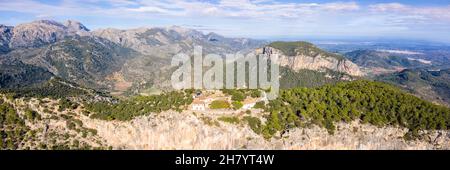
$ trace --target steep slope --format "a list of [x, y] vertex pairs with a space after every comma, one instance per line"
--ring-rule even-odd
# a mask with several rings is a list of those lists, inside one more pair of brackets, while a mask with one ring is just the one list
[[16, 58], [26, 63], [44, 68], [45, 68], [57, 76], [70, 81], [77, 82], [82, 85], [92, 88], [100, 89], [101, 88], [108, 88], [108, 81], [106, 81], [106, 77], [121, 69], [124, 62], [133, 56], [133, 51], [119, 46], [107, 40], [100, 38], [87, 36], [81, 37], [69, 37], [42, 48], [31, 50], [16, 50], [5, 55], [8, 57]]
[[424, 69], [408, 69], [397, 73], [393, 73], [388, 75], [382, 75], [377, 78], [380, 80], [385, 81], [399, 86], [424, 99], [450, 107], [450, 69], [435, 71], [428, 70]]
[[172, 57], [180, 51], [191, 56], [195, 45], [203, 47], [203, 54], [213, 53], [218, 54], [233, 53], [239, 51], [250, 51], [254, 48], [261, 46], [264, 42], [255, 40], [240, 38], [228, 38], [212, 33], [206, 35], [198, 31], [175, 26], [162, 28], [146, 28], [126, 30], [109, 29], [99, 30], [92, 32], [80, 22], [69, 20], [63, 24], [55, 21], [45, 20], [34, 21], [34, 22], [17, 25], [15, 28], [2, 26], [2, 57], [16, 59], [24, 63], [44, 68], [59, 77], [91, 88], [112, 90], [119, 94], [125, 91], [135, 94], [155, 88], [165, 89], [170, 85], [171, 68], [170, 63]]
[[171, 55], [181, 52], [191, 54], [194, 48], [194, 45], [203, 47], [204, 53], [213, 53], [217, 54], [232, 53], [245, 50], [250, 50], [261, 46], [266, 42], [256, 40], [241, 38], [226, 38], [217, 34], [213, 33], [205, 35], [201, 32], [191, 29], [184, 28], [176, 26], [160, 28], [157, 27], [153, 28], [143, 28], [126, 30], [108, 29], [97, 30], [93, 32], [94, 34], [135, 50], [143, 53], [147, 55], [154, 55], [164, 57], [172, 57]]
[[357, 50], [345, 54], [345, 57], [364, 69], [364, 71], [370, 74], [376, 75], [386, 73], [398, 71], [408, 68], [413, 68], [430, 66], [432, 64], [425, 60], [415, 59], [407, 54], [400, 54], [392, 53], [388, 51], [364, 50]]
[[38, 47], [56, 42], [63, 39], [68, 36], [74, 36], [87, 31], [83, 25], [79, 24], [73, 24], [77, 22], [72, 21], [68, 21], [67, 26], [58, 22], [49, 20], [40, 20], [29, 23], [20, 24], [14, 27], [12, 35], [9, 46], [14, 49], [17, 48]]
[[126, 48], [130, 48], [140, 53], [142, 55], [137, 55], [132, 59], [126, 61], [122, 70], [110, 78], [118, 80], [114, 88], [118, 93], [126, 89], [128, 94], [144, 94], [155, 89], [166, 89], [170, 88], [170, 75], [174, 70], [170, 65], [170, 61], [174, 55], [182, 52], [188, 55], [193, 55], [194, 46], [201, 46], [203, 51], [203, 55], [210, 54], [222, 54], [250, 51], [257, 47], [261, 47], [265, 42], [256, 40], [241, 38], [227, 38], [214, 33], [210, 33], [206, 35], [201, 32], [191, 29], [175, 26], [170, 27], [156, 28], [144, 28], [124, 30], [114, 29], [105, 29], [92, 31], [94, 35], [105, 38]]
[[[268, 148], [291, 149], [322, 149], [326, 148], [355, 149], [392, 149], [423, 148], [436, 149], [449, 147], [449, 134], [447, 130], [450, 123], [450, 109], [435, 105], [408, 94], [393, 86], [378, 82], [366, 81], [355, 81], [328, 85], [316, 88], [297, 88], [281, 91], [279, 98], [269, 102], [264, 111], [254, 109], [249, 114], [231, 114], [234, 122], [221, 121], [224, 115], [231, 117], [226, 113], [210, 114], [206, 112], [194, 112], [187, 110], [177, 113], [173, 111], [163, 111], [183, 103], [170, 97], [162, 96], [141, 97], [114, 104], [99, 103], [85, 107], [91, 114], [90, 119], [84, 119], [87, 127], [97, 128], [99, 135], [105, 138], [107, 142], [115, 148], [130, 149], [163, 149], [167, 148], [186, 149], [249, 149]], [[152, 106], [155, 99], [164, 101]], [[153, 113], [145, 114], [146, 110], [155, 109]], [[122, 119], [110, 119], [119, 115]], [[136, 110], [130, 114], [129, 110]], [[160, 110], [161, 106], [167, 109]], [[103, 115], [98, 117], [94, 115]]]
[[9, 45], [12, 35], [12, 31], [13, 27], [9, 26], [1, 25], [0, 23], [0, 54], [8, 52], [10, 49], [9, 50]]
[[41, 84], [49, 80], [53, 75], [53, 74], [42, 68], [36, 66], [25, 64], [20, 61], [16, 60], [6, 59], [0, 58], [0, 89], [5, 89], [20, 88], [40, 85]]
[[279, 58], [277, 63], [281, 66], [285, 66], [295, 71], [305, 69], [309, 70], [322, 71], [330, 70], [338, 72], [345, 73], [352, 76], [361, 76], [364, 74], [360, 71], [358, 66], [350, 61], [339, 55], [326, 52], [318, 48], [311, 43], [303, 42], [274, 42], [261, 49], [256, 50], [258, 54], [265, 54], [271, 57], [277, 55]]
[[323, 71], [319, 71], [304, 69], [299, 70], [295, 71], [289, 68], [285, 67], [280, 67], [280, 88], [285, 89], [300, 87], [317, 87], [322, 86], [328, 84], [332, 84], [343, 81], [348, 81], [353, 80], [356, 78], [345, 73], [338, 72], [330, 70]]
[[90, 29], [89, 29], [81, 23], [78, 21], [71, 20], [67, 20], [64, 24], [64, 25], [67, 29], [67, 32], [72, 34], [74, 33], [80, 35], [89, 35], [89, 33]]

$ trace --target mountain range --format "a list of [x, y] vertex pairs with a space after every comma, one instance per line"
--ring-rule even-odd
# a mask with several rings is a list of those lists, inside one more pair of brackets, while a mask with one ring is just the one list
[[[20, 24], [14, 27], [1, 25], [1, 35], [2, 53], [0, 57], [16, 60], [28, 65], [41, 68], [60, 78], [94, 89], [110, 91], [114, 94], [143, 94], [164, 89], [170, 88], [170, 76], [173, 69], [170, 65], [171, 57], [176, 54], [181, 52], [192, 55], [194, 46], [201, 46], [204, 54], [214, 53], [222, 55], [239, 52], [245, 54], [250, 52], [272, 55], [276, 53], [282, 57], [279, 64], [295, 72], [306, 70], [325, 73], [329, 71], [343, 73], [352, 76], [363, 76], [357, 66], [340, 55], [326, 52], [307, 42], [276, 42], [270, 43], [266, 41], [243, 38], [229, 38], [213, 33], [205, 34], [199, 31], [176, 26], [167, 27], [143, 28], [124, 30], [110, 28], [91, 31], [80, 22], [69, 20], [64, 23], [47, 20], [41, 20], [28, 23]], [[330, 74], [326, 77], [322, 76], [323, 79], [330, 79]]]
[[[424, 69], [421, 73], [438, 68], [445, 68], [445, 56], [432, 58], [426, 57], [424, 49], [417, 52], [393, 50], [360, 49], [342, 54], [327, 52], [311, 43], [302, 41], [294, 42], [272, 42], [243, 38], [228, 38], [215, 33], [205, 34], [199, 31], [178, 26], [145, 28], [123, 30], [111, 28], [95, 30], [92, 31], [78, 21], [69, 20], [63, 23], [49, 20], [40, 20], [32, 22], [11, 26], [0, 25], [0, 52], [1, 80], [0, 87], [4, 89], [38, 86], [55, 77], [89, 88], [110, 93], [114, 95], [125, 96], [142, 94], [146, 95], [153, 94], [170, 89], [170, 77], [174, 68], [170, 66], [172, 56], [181, 52], [192, 55], [194, 46], [201, 46], [204, 54], [214, 53], [222, 55], [232, 53], [253, 53], [279, 57], [278, 63], [281, 67], [281, 88], [304, 87], [315, 87], [335, 82], [359, 79], [365, 77], [392, 83], [412, 93], [432, 101], [430, 95], [446, 91], [440, 86], [433, 86], [413, 85], [411, 79], [403, 80], [404, 74], [417, 70]], [[440, 103], [448, 104], [448, 97], [444, 95]], [[447, 83], [447, 79], [439, 79], [438, 83]], [[437, 54], [436, 49], [432, 48], [432, 54]], [[440, 52], [445, 55], [445, 50]]]
[[[450, 73], [447, 67], [447, 51], [435, 49], [431, 52], [415, 50], [389, 49], [359, 49], [343, 52], [339, 50], [331, 52], [305, 41], [286, 42], [278, 41], [273, 42], [243, 38], [228, 38], [215, 33], [206, 33], [177, 26], [129, 29], [124, 30], [111, 28], [91, 30], [79, 22], [70, 20], [63, 23], [47, 20], [41, 20], [14, 26], [0, 25], [0, 137], [0, 149], [205, 149], [321, 149], [328, 148], [365, 149], [450, 149], [448, 128], [450, 123]], [[278, 57], [277, 63], [280, 67], [280, 94], [277, 99], [265, 101], [264, 90], [243, 89], [201, 90], [195, 89], [175, 90], [171, 88], [170, 76], [176, 68], [171, 66], [171, 57], [178, 53], [192, 54], [195, 46], [202, 46], [204, 55], [212, 53], [222, 55], [232, 53], [249, 53], [265, 55], [271, 59]], [[195, 110], [192, 106], [202, 103], [201, 99], [210, 100], [211, 104], [203, 104], [208, 110]], [[245, 73], [256, 75], [248, 68]]]
[[400, 72], [388, 74], [378, 76], [377, 79], [383, 81], [394, 84], [408, 91], [413, 94], [415, 94], [426, 100], [434, 102], [445, 106], [450, 107], [450, 69], [436, 70], [430, 70], [422, 68], [418, 68], [416, 69], [406, 69]]

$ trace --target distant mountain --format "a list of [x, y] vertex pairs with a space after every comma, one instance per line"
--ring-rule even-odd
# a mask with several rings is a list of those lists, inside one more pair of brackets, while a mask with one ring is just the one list
[[310, 43], [306, 42], [273, 42], [265, 47], [257, 50], [257, 53], [262, 54], [266, 54], [270, 57], [278, 55], [279, 57], [278, 64], [281, 66], [285, 66], [295, 71], [298, 71], [303, 69], [319, 71], [324, 72], [328, 70], [347, 74], [353, 76], [364, 76], [357, 65], [346, 59], [342, 56], [324, 51]]
[[381, 75], [376, 79], [383, 81], [391, 83], [399, 86], [418, 96], [430, 101], [444, 105], [450, 107], [450, 69], [436, 71], [423, 69], [407, 69], [400, 72], [387, 75]]
[[73, 97], [75, 96], [90, 100], [103, 101], [111, 101], [112, 99], [104, 93], [92, 89], [86, 88], [75, 83], [59, 78], [44, 68], [24, 63], [18, 60], [7, 58], [0, 58], [0, 93], [10, 93], [17, 97], [49, 97], [58, 98]]
[[214, 33], [210, 33], [205, 35], [201, 32], [191, 29], [176, 26], [168, 27], [143, 28], [126, 30], [112, 29], [107, 29], [97, 30], [93, 32], [94, 35], [105, 38], [113, 42], [120, 44], [125, 47], [131, 48], [146, 55], [157, 55], [161, 57], [165, 57], [170, 54], [170, 58], [174, 54], [181, 52], [188, 53], [186, 54], [192, 53], [194, 46], [202, 46], [205, 54], [210, 53], [222, 54], [229, 53], [234, 53], [240, 51], [249, 51], [255, 48], [262, 47], [265, 43], [265, 41], [254, 40], [243, 38], [227, 38]]
[[69, 81], [76, 82], [89, 88], [100, 89], [121, 93], [125, 91], [135, 94], [155, 88], [165, 89], [170, 87], [170, 75], [173, 70], [170, 65], [171, 58], [176, 54], [182, 52], [192, 56], [195, 45], [203, 46], [203, 55], [211, 53], [221, 54], [250, 51], [264, 45], [265, 41], [240, 38], [227, 38], [214, 33], [204, 34], [198, 31], [175, 26], [159, 28], [145, 28], [125, 30], [111, 29], [97, 30], [92, 32], [80, 22], [69, 20], [63, 24], [55, 21], [45, 20], [41, 20], [22, 24], [13, 27], [1, 26], [0, 53], [0, 58], [11, 58], [33, 66], [42, 68], [57, 76]]
[[390, 51], [384, 50], [386, 51], [376, 50], [357, 50], [345, 54], [346, 59], [347, 58], [359, 66], [363, 68], [366, 73], [375, 75], [400, 71], [407, 68], [415, 68], [431, 66], [431, 61], [426, 60], [415, 57], [416, 53], [409, 52], [395, 51]]
[[108, 82], [106, 79], [107, 76], [121, 69], [125, 61], [129, 59], [133, 55], [133, 51], [129, 49], [120, 46], [107, 40], [100, 38], [88, 36], [77, 36], [75, 37], [65, 38], [52, 44], [40, 48], [30, 49], [17, 49], [5, 55], [5, 57], [14, 58], [22, 61], [25, 63], [44, 68], [55, 75], [67, 80], [72, 81], [91, 88], [101, 89], [102, 88], [108, 88]]
[[233, 54], [237, 52], [246, 53], [263, 46], [267, 42], [263, 41], [243, 38], [227, 38], [214, 33], [204, 34], [199, 31], [176, 26], [166, 27], [144, 28], [124, 30], [114, 29], [104, 29], [92, 31], [93, 35], [107, 39], [126, 48], [129, 48], [140, 53], [126, 62], [120, 72], [110, 77], [116, 81], [113, 89], [116, 91], [122, 91], [127, 88], [127, 93], [136, 94], [142, 93], [155, 89], [170, 89], [170, 78], [171, 74], [174, 70], [170, 65], [171, 60], [174, 55], [180, 53], [184, 53], [188, 55], [193, 55], [194, 46], [201, 46], [203, 51], [203, 55], [212, 54], [224, 55], [229, 53]]
[[10, 26], [0, 25], [0, 54], [8, 52], [10, 50], [9, 47], [9, 43], [11, 39], [12, 35], [12, 31], [13, 27]]
[[39, 20], [33, 22], [22, 24], [17, 25], [16, 27], [12, 28], [13, 32], [9, 44], [9, 48], [14, 49], [21, 48], [34, 47], [38, 47], [56, 42], [63, 39], [68, 36], [73, 36], [77, 35], [86, 34], [89, 30], [78, 22], [74, 21], [67, 21], [66, 25], [55, 21], [47, 20]]

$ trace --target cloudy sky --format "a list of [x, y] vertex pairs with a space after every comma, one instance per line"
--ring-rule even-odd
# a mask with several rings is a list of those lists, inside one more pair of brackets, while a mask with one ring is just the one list
[[408, 38], [450, 42], [450, 0], [399, 0], [395, 1], [385, 0], [376, 0], [354, 1], [341, 0], [337, 1], [331, 0], [16, 0], [0, 0], [0, 24], [13, 25], [39, 19], [53, 19], [59, 21], [70, 19], [79, 20], [91, 29], [111, 27], [120, 28], [130, 28], [177, 25], [197, 29], [206, 32], [216, 32], [227, 36], [238, 37], [247, 37], [265, 39], [291, 39], [314, 38], [330, 39], [349, 38]]

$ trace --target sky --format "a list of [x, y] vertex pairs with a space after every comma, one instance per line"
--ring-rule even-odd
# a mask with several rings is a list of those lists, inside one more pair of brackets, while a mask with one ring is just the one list
[[333, 0], [16, 0], [0, 0], [0, 24], [15, 25], [41, 19], [50, 19], [63, 22], [68, 19], [78, 20], [91, 29], [108, 28], [110, 27], [124, 29], [143, 27], [154, 27], [178, 25], [199, 30], [206, 33], [214, 32], [231, 37], [243, 37], [272, 40], [281, 39], [335, 39], [394, 38], [425, 40], [450, 43], [450, 0], [444, 0], [367, 0], [363, 1]]

